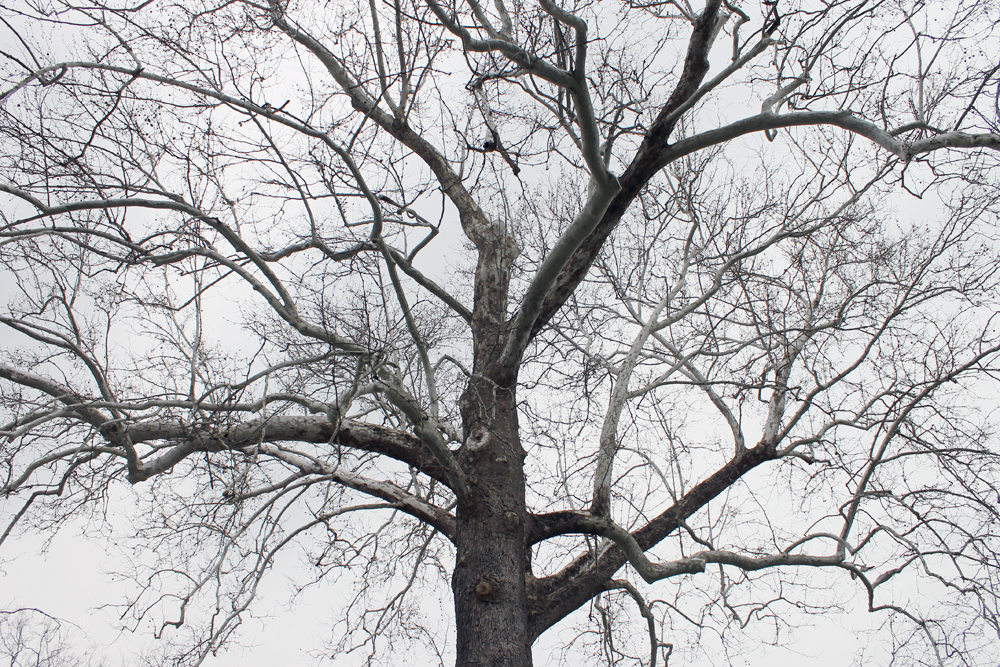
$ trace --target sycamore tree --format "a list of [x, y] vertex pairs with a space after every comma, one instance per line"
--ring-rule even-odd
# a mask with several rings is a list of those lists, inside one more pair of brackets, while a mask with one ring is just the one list
[[535, 640], [554, 627], [573, 659], [596, 664], [722, 663], [762, 639], [778, 644], [795, 628], [858, 601], [869, 609], [881, 643], [870, 664], [992, 665], [998, 650], [1000, 456], [995, 409], [998, 353], [997, 176], [1000, 5], [983, 0], [604, 0], [367, 0], [14, 0], [1, 10], [0, 221], [4, 342], [0, 361], [2, 542], [86, 517], [97, 533], [123, 493], [132, 493], [133, 596], [121, 602], [126, 623], [150, 620], [175, 664], [197, 664], [245, 636], [260, 584], [286, 552], [299, 565], [296, 586], [339, 580], [352, 591], [331, 623], [329, 656], [357, 650], [378, 664], [531, 665]]

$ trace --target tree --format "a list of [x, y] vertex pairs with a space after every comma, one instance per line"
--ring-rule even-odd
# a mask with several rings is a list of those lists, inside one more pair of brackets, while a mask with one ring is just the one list
[[[663, 664], [673, 652], [729, 649], [743, 627], [770, 627], [773, 638], [857, 591], [892, 634], [890, 653], [908, 664], [985, 664], [996, 651], [1000, 459], [991, 404], [997, 371], [996, 152], [999, 148], [995, 2], [883, 0], [586, 3], [416, 0], [338, 4], [273, 0], [66, 3], [31, 0], [4, 7], [2, 260], [13, 295], [1, 320], [12, 337], [2, 365], [4, 497], [10, 518], [3, 539], [18, 527], [52, 530], [78, 513], [109, 511], [107, 498], [124, 480], [142, 505], [138, 539], [156, 559], [136, 559], [137, 592], [126, 610], [187, 641], [174, 659], [193, 665], [234, 639], [278, 553], [298, 547], [311, 564], [304, 583], [350, 572], [365, 583], [340, 619], [341, 651], [360, 646], [377, 657], [412, 640], [461, 665], [530, 665], [534, 640], [562, 622], [582, 625], [579, 644], [615, 664]], [[454, 648], [445, 647], [414, 592], [442, 596], [446, 584], [454, 597]]]
[[8, 660], [9, 667], [87, 667], [95, 662], [92, 650], [80, 655], [71, 647], [71, 634], [62, 622], [36, 609], [20, 609], [0, 611], [0, 656]]

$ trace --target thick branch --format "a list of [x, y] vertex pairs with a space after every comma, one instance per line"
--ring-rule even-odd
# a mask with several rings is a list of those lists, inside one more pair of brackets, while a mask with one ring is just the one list
[[533, 335], [539, 331], [556, 312], [584, 278], [604, 243], [642, 188], [658, 171], [674, 161], [701, 150], [753, 133], [800, 126], [822, 125], [835, 126], [863, 136], [906, 161], [919, 154], [949, 148], [988, 148], [1000, 151], [1000, 135], [992, 134], [972, 135], [960, 132], [948, 132], [912, 142], [901, 140], [874, 124], [854, 115], [849, 111], [809, 111], [786, 114], [764, 113], [750, 117], [720, 128], [689, 137], [654, 152], [641, 150], [620, 179], [622, 189], [608, 208], [602, 220], [565, 266], [549, 291], [534, 326]]
[[347, 420], [341, 423], [339, 430], [323, 415], [302, 416], [274, 416], [265, 421], [257, 420], [213, 431], [203, 429], [194, 431], [188, 426], [177, 421], [165, 422], [142, 422], [128, 426], [124, 432], [134, 444], [161, 440], [182, 442], [154, 459], [141, 464], [146, 479], [169, 469], [194, 452], [239, 451], [250, 451], [260, 443], [295, 442], [320, 444], [327, 443], [383, 455], [406, 464], [450, 487], [450, 482], [444, 468], [430, 453], [419, 439], [408, 433], [359, 421]]
[[[126, 426], [88, 406], [90, 402], [71, 390], [38, 376], [0, 364], [0, 377], [54, 396], [77, 412], [84, 421], [97, 428], [111, 441], [114, 447], [74, 447], [54, 452], [28, 466], [23, 475], [3, 489], [5, 493], [15, 492], [35, 469], [64, 458], [70, 459], [82, 452], [123, 456], [128, 460], [128, 480], [135, 484], [166, 473], [190, 455], [197, 453], [235, 451], [274, 458], [298, 469], [300, 473], [326, 476], [335, 482], [393, 503], [403, 511], [428, 523], [450, 537], [454, 536], [454, 519], [450, 514], [388, 482], [370, 479], [343, 469], [338, 465], [276, 446], [280, 442], [328, 443], [387, 456], [406, 464], [450, 487], [451, 482], [446, 470], [429, 453], [422, 442], [408, 433], [358, 421], [345, 421], [337, 428], [324, 416], [281, 416], [258, 420], [226, 428], [194, 428], [178, 421], [142, 422]], [[134, 445], [153, 441], [180, 441], [149, 460], [136, 460]]]
[[560, 273], [549, 280], [545, 297], [532, 324], [531, 336], [538, 332], [574, 291], [582, 280], [603, 244], [641, 190], [663, 166], [657, 158], [664, 151], [672, 131], [689, 101], [698, 97], [699, 89], [709, 69], [708, 54], [711, 48], [722, 2], [711, 0], [695, 22], [680, 80], [649, 129], [636, 155], [626, 170], [618, 179], [619, 190], [587, 238], [575, 247], [574, 254], [560, 264]]
[[329, 475], [333, 482], [390, 502], [401, 511], [430, 525], [453, 541], [456, 528], [454, 516], [442, 509], [421, 499], [390, 482], [374, 480], [342, 470], [336, 470]]
[[[700, 552], [688, 557], [662, 563], [652, 562], [645, 554], [645, 549], [639, 545], [634, 536], [608, 518], [596, 516], [588, 513], [573, 512], [574, 532], [605, 537], [616, 544], [639, 575], [649, 583], [683, 574], [691, 574], [703, 572], [707, 564], [716, 563], [734, 566], [746, 571], [753, 571], [786, 565], [807, 566], [823, 566], [840, 565], [844, 560], [844, 555], [838, 541], [837, 554], [830, 556], [793, 555], [790, 548], [780, 553], [766, 556], [754, 557], [726, 551], [709, 550]], [[792, 548], [804, 542], [800, 539]]]
[[70, 388], [38, 375], [20, 370], [0, 363], [0, 377], [19, 385], [40, 391], [58, 400], [69, 407], [84, 421], [92, 426], [99, 428], [112, 418], [100, 411], [89, 406], [87, 399]]
[[[587, 553], [578, 557], [557, 574], [531, 582], [529, 593], [529, 620], [532, 638], [535, 638], [602, 590], [606, 583], [629, 559], [624, 550], [613, 543], [596, 554]], [[664, 539], [689, 518], [751, 470], [776, 456], [773, 446], [761, 444], [734, 458], [710, 477], [699, 483], [673, 505], [641, 528], [631, 534], [639, 550], [645, 551]], [[534, 517], [530, 524], [528, 540], [531, 545], [557, 535], [585, 532], [587, 512], [557, 512]]]
[[134, 445], [156, 441], [175, 441], [179, 443], [152, 459], [136, 462], [130, 473], [130, 481], [137, 483], [166, 472], [192, 453], [201, 452], [236, 451], [248, 452], [260, 444], [280, 442], [335, 443], [340, 446], [380, 454], [399, 461], [450, 487], [451, 483], [445, 469], [430, 453], [422, 441], [409, 433], [355, 420], [343, 420], [338, 428], [324, 415], [292, 416], [277, 416], [226, 427], [193, 427], [178, 420], [148, 421], [125, 425], [93, 407], [94, 402], [69, 388], [37, 375], [0, 364], [0, 377], [21, 386], [38, 390], [64, 403], [84, 422], [101, 431], [117, 447], [127, 442], [129, 451]]

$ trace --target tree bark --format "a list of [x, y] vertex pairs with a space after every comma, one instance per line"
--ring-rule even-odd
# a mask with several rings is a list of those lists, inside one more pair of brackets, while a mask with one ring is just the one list
[[477, 248], [478, 255], [472, 323], [474, 366], [460, 401], [464, 441], [456, 456], [470, 483], [467, 495], [460, 498], [456, 511], [456, 565], [452, 580], [456, 615], [457, 667], [529, 667], [532, 663], [525, 575], [527, 558], [524, 452], [520, 442], [516, 398], [516, 370], [513, 375], [500, 362], [511, 327], [507, 315], [511, 269], [520, 249], [503, 225], [492, 223], [481, 214], [472, 217], [467, 211], [464, 224]]
[[467, 392], [475, 417], [460, 459], [471, 480], [468, 497], [457, 507], [456, 540], [457, 560], [452, 582], [456, 613], [458, 666], [525, 667], [531, 665], [531, 642], [528, 630], [525, 573], [526, 560], [524, 451], [519, 440], [514, 390], [496, 388], [487, 379], [473, 379]]

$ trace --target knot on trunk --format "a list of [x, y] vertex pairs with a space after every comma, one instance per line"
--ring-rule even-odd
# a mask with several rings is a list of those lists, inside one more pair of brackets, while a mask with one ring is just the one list
[[495, 598], [497, 590], [496, 587], [484, 578], [477, 583], [474, 590], [480, 601], [487, 602], [496, 602]]

